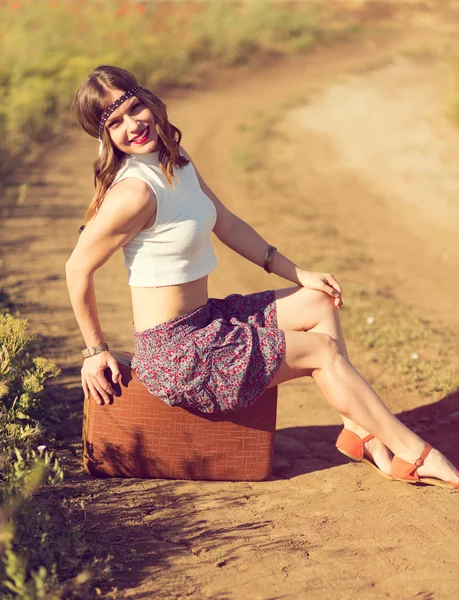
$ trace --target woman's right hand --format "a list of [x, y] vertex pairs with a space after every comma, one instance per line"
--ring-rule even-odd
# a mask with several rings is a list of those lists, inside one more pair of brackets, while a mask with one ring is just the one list
[[323, 292], [327, 294], [334, 299], [334, 304], [337, 308], [341, 308], [343, 306], [342, 293], [342, 289], [336, 278], [332, 274], [320, 272], [314, 272], [298, 270], [298, 280], [303, 287]]
[[104, 372], [108, 367], [111, 371], [112, 375], [112, 383], [115, 385], [121, 382], [121, 375], [117, 361], [114, 358], [107, 350], [91, 357], [85, 358], [81, 372], [83, 390], [86, 398], [92, 396], [98, 404], [110, 403], [110, 396], [117, 395], [111, 384], [106, 378]]

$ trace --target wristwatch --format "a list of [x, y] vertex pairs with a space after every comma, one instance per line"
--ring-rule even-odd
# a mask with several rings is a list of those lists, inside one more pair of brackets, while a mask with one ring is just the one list
[[108, 351], [109, 350], [108, 345], [109, 344], [103, 343], [101, 344], [100, 344], [88, 347], [81, 351], [82, 354], [84, 358], [90, 357], [100, 353], [104, 351]]

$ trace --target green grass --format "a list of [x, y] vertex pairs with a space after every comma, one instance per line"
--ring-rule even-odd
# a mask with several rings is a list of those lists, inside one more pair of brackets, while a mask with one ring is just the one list
[[230, 163], [237, 169], [247, 173], [252, 172], [263, 167], [264, 161], [264, 145], [271, 139], [276, 138], [277, 141], [281, 141], [283, 135], [275, 128], [278, 122], [286, 111], [302, 106], [306, 105], [308, 101], [308, 97], [301, 93], [295, 93], [288, 97], [278, 106], [274, 107], [268, 112], [259, 112], [249, 115], [249, 117], [238, 125], [237, 129], [241, 134], [239, 140], [234, 146], [230, 148]]
[[[276, 129], [277, 120], [283, 112], [283, 108], [279, 107], [267, 112], [260, 112], [250, 115], [249, 118], [239, 124], [237, 128], [241, 135], [237, 143], [230, 148], [229, 162], [238, 170], [249, 173], [262, 168], [264, 164], [264, 147], [268, 140], [273, 138], [280, 139], [281, 135]], [[297, 98], [294, 102], [298, 102]]]
[[435, 326], [435, 324], [419, 315], [412, 307], [405, 306], [385, 292], [374, 287], [346, 286], [346, 304], [343, 310], [343, 320], [346, 336], [350, 339], [357, 341], [367, 353], [370, 361], [380, 363], [392, 372], [397, 381], [397, 386], [402, 386], [408, 391], [414, 391], [435, 401], [459, 388], [459, 370], [450, 358], [457, 355], [458, 345], [455, 335], [451, 332]]
[[169, 86], [190, 86], [202, 81], [210, 70], [255, 62], [261, 57], [304, 52], [315, 46], [351, 35], [356, 29], [351, 22], [334, 23], [322, 16], [317, 4], [308, 2], [289, 4], [258, 0], [244, 3], [228, 2], [158, 2], [93, 0], [89, 3], [72, 0], [4, 0], [0, 6], [0, 147], [0, 172], [4, 173], [20, 160], [35, 156], [43, 143], [62, 131], [78, 83], [99, 64], [114, 64], [133, 71], [143, 85], [161, 92]]

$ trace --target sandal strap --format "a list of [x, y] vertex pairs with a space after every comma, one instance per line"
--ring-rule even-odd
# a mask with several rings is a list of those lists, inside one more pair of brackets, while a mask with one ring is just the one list
[[392, 475], [398, 479], [412, 480], [419, 481], [420, 478], [417, 472], [418, 468], [424, 464], [425, 460], [432, 449], [432, 447], [430, 444], [426, 444], [423, 452], [419, 458], [413, 463], [409, 463], [397, 457], [394, 457], [392, 465]]
[[432, 446], [429, 444], [427, 444], [424, 450], [419, 459], [416, 460], [414, 464], [417, 468], [423, 465], [426, 458], [432, 449]]
[[418, 468], [422, 466], [424, 464], [425, 460], [432, 449], [432, 446], [429, 444], [427, 444], [423, 452], [420, 457], [416, 460], [406, 472], [407, 475], [411, 475], [417, 479], [419, 479], [419, 476], [417, 472]]
[[373, 434], [370, 434], [363, 438], [361, 440], [362, 445], [369, 441], [375, 437]]

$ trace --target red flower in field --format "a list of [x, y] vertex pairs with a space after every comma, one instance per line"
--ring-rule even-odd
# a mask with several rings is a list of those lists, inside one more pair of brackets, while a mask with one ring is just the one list
[[122, 17], [126, 15], [129, 11], [129, 5], [126, 3], [122, 4], [121, 4], [120, 8], [117, 10], [116, 15], [118, 17]]
[[141, 3], [143, 4], [137, 4], [135, 7], [136, 12], [141, 15], [145, 15], [148, 13], [148, 9], [146, 5], [147, 4]]
[[10, 6], [15, 11], [19, 11], [22, 6], [22, 3], [18, 1], [14, 1], [16, 2], [12, 2]]

